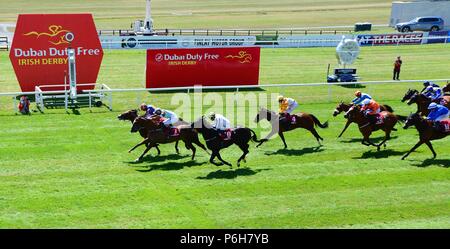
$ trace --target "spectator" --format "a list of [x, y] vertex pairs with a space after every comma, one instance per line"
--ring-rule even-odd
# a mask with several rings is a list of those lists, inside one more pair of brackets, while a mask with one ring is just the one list
[[400, 56], [398, 56], [397, 59], [394, 64], [393, 76], [393, 80], [399, 80], [399, 77], [402, 64], [402, 61]]

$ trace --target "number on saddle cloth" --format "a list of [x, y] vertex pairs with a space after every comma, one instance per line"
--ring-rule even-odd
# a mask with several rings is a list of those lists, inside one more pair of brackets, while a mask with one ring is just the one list
[[446, 133], [450, 133], [450, 119], [445, 119], [447, 120], [437, 121], [436, 124], [438, 131]]
[[230, 128], [229, 128], [225, 130], [218, 130], [219, 139], [220, 137], [223, 140], [230, 140], [233, 132], [234, 131]]

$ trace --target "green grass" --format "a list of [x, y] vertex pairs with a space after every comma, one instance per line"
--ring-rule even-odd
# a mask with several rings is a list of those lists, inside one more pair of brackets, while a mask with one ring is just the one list
[[[176, 105], [170, 105], [171, 93], [114, 93], [114, 112], [101, 108], [92, 110], [81, 109], [79, 115], [58, 110], [49, 110], [44, 114], [34, 113], [30, 116], [14, 115], [10, 98], [0, 98], [0, 227], [7, 228], [316, 228], [324, 227], [357, 228], [450, 228], [450, 185], [448, 139], [432, 142], [439, 157], [430, 161], [431, 153], [425, 145], [403, 162], [399, 158], [417, 142], [418, 136], [414, 129], [404, 130], [399, 126], [387, 148], [379, 152], [360, 144], [360, 134], [353, 124], [342, 139], [336, 138], [344, 124], [344, 117], [332, 118], [331, 113], [337, 101], [351, 99], [355, 89], [336, 86], [330, 88], [308, 87], [304, 88], [292, 87], [266, 89], [255, 94], [282, 93], [300, 100], [298, 110], [313, 113], [323, 122], [329, 119], [331, 127], [319, 130], [325, 145], [315, 151], [316, 141], [306, 130], [296, 130], [286, 134], [289, 150], [281, 150], [282, 142], [277, 137], [256, 150], [253, 143], [246, 162], [237, 170], [235, 163], [241, 152], [235, 146], [222, 151], [223, 158], [234, 164], [234, 168], [217, 167], [208, 163], [209, 155], [198, 149], [196, 161], [190, 161], [190, 152], [180, 145], [181, 155], [174, 155], [173, 145], [161, 145], [162, 155], [157, 158], [153, 149], [141, 164], [131, 163], [143, 149], [128, 154], [127, 150], [141, 140], [136, 134], [130, 134], [130, 123], [117, 121], [116, 116], [122, 111], [136, 107], [142, 101], [149, 101], [164, 108], [175, 109]], [[397, 55], [402, 55], [404, 63], [401, 79], [447, 78], [450, 52], [448, 45], [411, 46], [363, 48], [356, 66], [364, 80], [390, 80], [393, 61]], [[324, 82], [327, 63], [335, 67], [334, 48], [314, 48], [310, 49], [262, 49], [260, 83]], [[106, 51], [98, 82], [107, 84], [114, 88], [142, 87], [145, 51], [129, 51]], [[398, 101], [409, 87], [418, 88], [422, 85], [418, 82], [409, 84], [372, 85], [362, 89], [380, 102], [391, 105], [397, 113], [405, 115], [416, 109]], [[0, 92], [17, 91], [18, 87], [6, 52], [0, 52]], [[236, 119], [240, 124], [255, 125], [245, 120], [248, 111], [241, 110]], [[381, 139], [382, 133], [376, 132], [372, 138]], [[265, 129], [257, 127], [258, 135]]]
[[[281, 1], [259, 0], [251, 0], [247, 1], [231, 0], [216, 1], [206, 0], [189, 1], [179, 0], [153, 0], [152, 5], [152, 12], [155, 28], [159, 29], [196, 28], [282, 28], [337, 25], [352, 25], [357, 22], [371, 22], [375, 24], [385, 24], [389, 22], [391, 5], [391, 0], [366, 0], [362, 1], [352, 0], [285, 0]], [[84, 12], [93, 13], [97, 27], [101, 29], [127, 29], [134, 20], [145, 18], [145, 4], [144, 0], [82, 1], [54, 0], [31, 1], [27, 0], [8, 1], [1, 0], [0, 22], [15, 22], [18, 13], [71, 13]]]

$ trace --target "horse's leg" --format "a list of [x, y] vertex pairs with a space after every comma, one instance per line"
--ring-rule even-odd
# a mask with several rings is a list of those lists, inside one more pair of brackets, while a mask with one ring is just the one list
[[277, 133], [272, 125], [272, 129], [271, 131], [265, 138], [261, 139], [259, 143], [256, 147], [257, 148], [263, 144], [263, 143], [268, 141], [270, 137], [271, 137], [275, 134]]
[[338, 137], [339, 138], [340, 138], [352, 122], [348, 120], [347, 121], [344, 128]]
[[207, 150], [206, 146], [199, 141], [198, 136], [196, 138], [195, 136], [192, 142], [193, 143], [200, 147], [201, 148], [209, 154], [211, 153]]
[[240, 161], [243, 160], [245, 161], [245, 157], [249, 152], [248, 147], [249, 149], [249, 144], [241, 144], [243, 145], [239, 145], [239, 148], [243, 151], [243, 155], [238, 159], [237, 164], [238, 168], [240, 165]]
[[282, 140], [282, 141], [284, 145], [284, 149], [287, 149], [287, 145], [285, 141], [284, 134], [283, 136], [283, 132], [280, 131], [278, 134]]
[[179, 140], [177, 140], [175, 144], [175, 149], [177, 154], [179, 154], [179, 150], [178, 146]]
[[195, 146], [192, 145], [192, 143], [188, 143], [186, 144], [192, 151], [192, 156], [191, 160], [194, 160], [196, 152], [196, 150]]
[[426, 141], [428, 142], [425, 142], [428, 147], [429, 147], [433, 154], [433, 159], [435, 159], [437, 155], [433, 148], [433, 147], [430, 141]]
[[321, 145], [320, 140], [323, 140], [323, 138], [319, 135], [315, 129], [316, 128], [312, 128], [310, 131], [315, 137], [317, 141], [319, 144], [320, 147]]
[[[158, 154], [157, 155], [159, 156], [161, 152], [158, 145], [154, 145], [156, 146], [152, 146], [156, 148]], [[147, 147], [151, 145], [149, 144], [147, 144]]]
[[155, 147], [155, 144], [149, 144], [139, 158], [136, 159], [135, 162], [139, 162], [142, 161], [143, 158], [146, 153], [153, 147]]
[[385, 133], [385, 137], [383, 141], [379, 144], [377, 146], [377, 151], [379, 151], [381, 146], [381, 145], [385, 144], [383, 145], [387, 146], [385, 145], [386, 141], [390, 139], [390, 132], [391, 132], [390, 130], [386, 130]]
[[149, 139], [147, 138], [145, 139], [141, 142], [136, 145], [128, 151], [130, 153], [135, 149], [140, 146], [144, 144], [147, 144], [147, 148], [148, 148], [150, 143], [149, 144]]
[[419, 147], [419, 146], [423, 144], [424, 142], [420, 140], [407, 154], [403, 156], [401, 160], [404, 160], [408, 155], [409, 157], [409, 154]]
[[226, 165], [230, 166], [231, 168], [232, 166], [232, 165], [221, 158], [221, 156], [218, 150], [217, 153], [217, 158]]
[[213, 165], [220, 166], [224, 164], [222, 163], [216, 163], [214, 160], [214, 158], [218, 155], [218, 151], [212, 151], [212, 153], [209, 161], [211, 162], [209, 163], [215, 164]]

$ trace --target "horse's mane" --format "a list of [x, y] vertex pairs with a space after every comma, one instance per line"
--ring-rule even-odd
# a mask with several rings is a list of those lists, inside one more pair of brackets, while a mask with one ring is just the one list
[[262, 111], [271, 113], [273, 115], [279, 115], [274, 111], [270, 110], [264, 107], [261, 107], [260, 110]]

